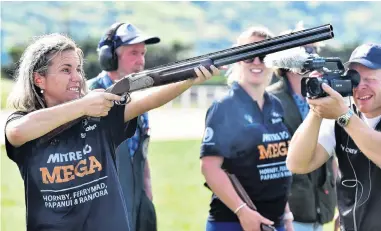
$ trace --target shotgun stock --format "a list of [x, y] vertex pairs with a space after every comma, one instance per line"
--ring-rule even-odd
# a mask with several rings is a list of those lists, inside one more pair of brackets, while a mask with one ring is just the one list
[[[235, 175], [230, 173], [226, 172], [235, 190], [240, 197], [247, 205], [250, 209], [257, 211], [257, 209], [256, 207], [243, 187]], [[276, 231], [276, 230], [273, 226], [262, 224], [261, 225], [261, 231]]]

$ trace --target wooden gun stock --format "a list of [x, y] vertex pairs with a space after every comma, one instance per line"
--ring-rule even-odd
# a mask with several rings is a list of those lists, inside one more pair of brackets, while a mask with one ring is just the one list
[[[233, 186], [237, 193], [240, 197], [247, 205], [247, 206], [253, 210], [257, 211], [257, 209], [253, 202], [235, 175], [230, 173], [226, 172]], [[273, 226], [262, 224], [261, 225], [261, 231], [276, 231], [276, 230]]]

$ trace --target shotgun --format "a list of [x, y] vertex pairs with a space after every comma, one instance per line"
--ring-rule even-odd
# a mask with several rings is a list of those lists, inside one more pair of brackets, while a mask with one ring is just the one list
[[[122, 96], [122, 102], [114, 102], [117, 104], [125, 104], [129, 102], [130, 98], [129, 93], [151, 87], [164, 85], [181, 81], [195, 77], [194, 68], [203, 65], [208, 69], [212, 65], [219, 67], [248, 59], [255, 57], [264, 56], [268, 54], [330, 39], [334, 38], [333, 28], [331, 24], [324, 25], [290, 33], [257, 42], [247, 44], [230, 48], [196, 57], [167, 64], [152, 68], [141, 72], [128, 75], [109, 87], [106, 91], [107, 92]], [[79, 122], [85, 118], [79, 118], [60, 126], [46, 134], [41, 138], [39, 143], [43, 143], [48, 141], [62, 132]], [[90, 119], [100, 120], [99, 117]]]

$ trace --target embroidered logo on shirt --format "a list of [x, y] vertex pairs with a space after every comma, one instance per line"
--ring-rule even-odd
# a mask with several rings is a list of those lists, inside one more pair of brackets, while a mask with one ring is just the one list
[[282, 118], [275, 118], [277, 119], [272, 119], [272, 122], [273, 124], [282, 122]]
[[250, 114], [245, 114], [244, 116], [245, 120], [249, 122], [250, 124], [253, 123], [253, 120], [252, 116], [248, 115]]
[[273, 118], [271, 120], [272, 124], [274, 124], [279, 123], [283, 121], [282, 118], [281, 114], [278, 113], [274, 111], [272, 112], [272, 116]]
[[212, 140], [214, 133], [213, 129], [209, 127], [206, 127], [204, 134], [203, 142], [206, 143]]
[[281, 115], [274, 111], [272, 113], [273, 118], [274, 117], [281, 117]]

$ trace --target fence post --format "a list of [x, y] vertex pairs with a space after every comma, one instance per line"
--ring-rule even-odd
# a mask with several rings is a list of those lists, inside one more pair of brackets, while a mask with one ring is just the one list
[[191, 106], [191, 88], [187, 90], [184, 93], [180, 95], [180, 103], [181, 108], [190, 108]]
[[204, 86], [199, 86], [195, 89], [197, 90], [196, 95], [197, 93], [197, 107], [199, 108], [203, 108], [207, 107], [208, 101], [208, 97], [207, 93], [208, 87]]

